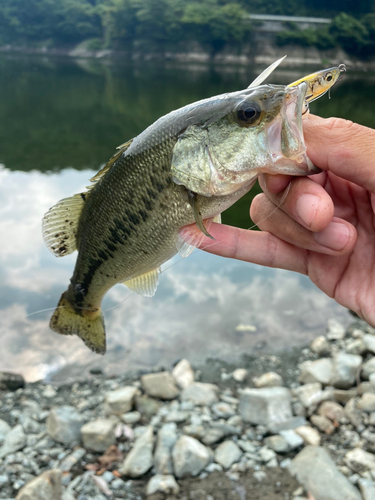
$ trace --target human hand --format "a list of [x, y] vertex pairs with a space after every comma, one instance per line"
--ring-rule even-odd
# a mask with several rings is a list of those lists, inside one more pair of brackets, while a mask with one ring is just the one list
[[[304, 132], [310, 159], [324, 172], [310, 177], [297, 177], [264, 175], [259, 180], [264, 193], [254, 197], [250, 210], [251, 218], [262, 231], [250, 231], [223, 225], [211, 224], [210, 231], [216, 242], [205, 237], [199, 246], [209, 252], [266, 266], [285, 269], [305, 274], [324, 292], [342, 305], [353, 310], [371, 325], [375, 325], [375, 131], [348, 121], [334, 118], [326, 119], [310, 116], [304, 123]], [[198, 231], [195, 225], [183, 228], [181, 235], [185, 239]]]

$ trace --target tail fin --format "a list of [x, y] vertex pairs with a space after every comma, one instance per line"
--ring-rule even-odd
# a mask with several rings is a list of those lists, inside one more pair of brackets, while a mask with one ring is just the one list
[[82, 315], [77, 311], [66, 296], [67, 292], [63, 293], [50, 321], [50, 328], [56, 332], [65, 335], [70, 335], [77, 334], [90, 349], [100, 354], [105, 354], [106, 350], [106, 340], [104, 320], [101, 310], [95, 311], [82, 311]]

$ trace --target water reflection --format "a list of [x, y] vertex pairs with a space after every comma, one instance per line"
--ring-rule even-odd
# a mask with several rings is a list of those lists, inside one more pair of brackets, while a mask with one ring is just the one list
[[[0, 163], [0, 292], [0, 330], [1, 334], [0, 369], [21, 371], [30, 381], [50, 375], [58, 369], [63, 377], [83, 374], [86, 366], [101, 364], [108, 370], [117, 371], [129, 368], [167, 365], [185, 355], [194, 362], [203, 362], [208, 355], [235, 360], [243, 353], [259, 348], [276, 349], [305, 342], [323, 329], [327, 319], [333, 315], [347, 321], [347, 312], [321, 293], [303, 276], [227, 260], [200, 252], [174, 265], [163, 274], [157, 294], [152, 300], [133, 295], [123, 286], [117, 286], [108, 293], [103, 303], [108, 335], [108, 354], [103, 358], [89, 352], [78, 337], [64, 337], [50, 331], [48, 325], [51, 312], [34, 313], [56, 305], [61, 293], [66, 289], [74, 265], [75, 254], [58, 260], [44, 247], [40, 227], [43, 215], [57, 200], [81, 191], [88, 184], [88, 180], [112, 154], [115, 146], [134, 136], [161, 115], [175, 108], [204, 97], [247, 86], [254, 76], [243, 67], [224, 72], [221, 68], [144, 67], [34, 58], [0, 58]], [[323, 116], [344, 116], [371, 126], [375, 124], [369, 101], [374, 102], [371, 81], [347, 79], [332, 92], [333, 98], [317, 101], [314, 109]], [[225, 214], [224, 222], [249, 228], [248, 206], [254, 192]], [[297, 76], [280, 73], [277, 83], [292, 81]], [[256, 331], [235, 330], [239, 324], [254, 326]]]

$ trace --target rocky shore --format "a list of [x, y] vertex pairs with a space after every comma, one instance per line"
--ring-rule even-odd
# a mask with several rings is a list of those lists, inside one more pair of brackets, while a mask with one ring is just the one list
[[92, 370], [90, 380], [52, 386], [43, 382], [26, 384], [21, 375], [0, 373], [0, 498], [23, 500], [104, 500], [108, 499], [151, 500], [288, 500], [375, 500], [375, 330], [358, 319], [346, 329], [335, 320], [330, 320], [326, 332], [301, 351], [295, 365], [286, 367], [277, 355], [259, 357], [260, 366], [274, 369], [254, 374], [240, 367], [230, 372], [222, 368], [216, 384], [206, 380], [204, 369], [194, 371], [187, 360], [181, 360], [172, 369], [149, 373], [130, 373], [119, 376], [104, 376], [100, 369]]

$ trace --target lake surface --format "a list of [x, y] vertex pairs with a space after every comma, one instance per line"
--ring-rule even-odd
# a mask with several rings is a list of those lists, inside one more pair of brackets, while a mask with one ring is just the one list
[[[81, 191], [89, 184], [88, 180], [112, 155], [116, 146], [135, 136], [159, 117], [172, 110], [202, 98], [246, 87], [257, 75], [246, 68], [161, 65], [145, 63], [127, 64], [116, 61], [99, 61], [5, 55], [0, 57], [0, 330], [1, 337], [0, 369], [22, 372], [29, 381], [52, 377], [58, 372], [60, 377], [85, 376], [88, 368], [99, 365], [110, 373], [134, 368], [169, 367], [177, 358], [186, 357], [193, 363], [203, 363], [207, 357], [217, 357], [236, 362], [243, 353], [270, 351], [302, 344], [324, 331], [327, 319], [334, 316], [346, 323], [349, 319], [348, 312], [318, 290], [304, 276], [224, 259], [200, 251], [185, 259], [176, 258], [165, 266], [156, 295], [150, 299], [133, 294], [123, 285], [116, 286], [106, 295], [103, 305], [107, 329], [108, 354], [101, 357], [89, 351], [78, 337], [65, 337], [52, 332], [47, 325], [52, 311], [37, 312], [56, 306], [61, 293], [67, 288], [77, 254], [57, 259], [45, 248], [41, 234], [41, 220], [45, 212], [60, 199]], [[323, 116], [341, 116], [375, 128], [373, 75], [351, 75], [349, 71], [342, 82], [332, 90], [332, 100], [326, 96], [310, 106], [312, 111]], [[252, 225], [248, 213], [250, 202], [255, 189], [224, 214], [224, 223], [248, 228]], [[312, 70], [275, 71], [272, 83], [288, 83]]]

